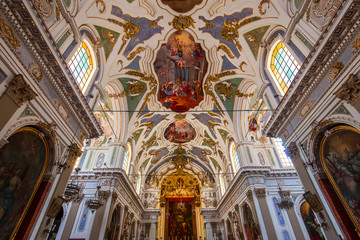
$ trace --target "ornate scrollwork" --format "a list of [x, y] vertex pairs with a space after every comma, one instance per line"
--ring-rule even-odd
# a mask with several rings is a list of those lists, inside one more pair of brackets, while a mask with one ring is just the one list
[[186, 114], [183, 114], [179, 113], [175, 115], [174, 118], [174, 119], [179, 120], [185, 119], [186, 118]]
[[126, 43], [126, 41], [132, 38], [140, 32], [141, 28], [138, 24], [135, 23], [128, 20], [124, 21], [124, 23], [121, 22], [114, 19], [108, 19], [108, 21], [120, 26], [123, 28], [125, 34], [124, 35], [122, 38], [122, 44], [118, 53], [119, 55]]
[[231, 51], [226, 45], [222, 44], [221, 44], [217, 47], [217, 51], [222, 50], [232, 59], [235, 57], [231, 52]]
[[233, 19], [232, 21], [227, 21], [229, 22], [224, 21], [224, 25], [220, 34], [224, 39], [228, 41], [230, 40], [234, 41], [235, 44], [239, 50], [240, 52], [242, 49], [242, 48], [238, 40], [239, 35], [238, 30], [243, 26], [250, 23], [261, 19], [262, 18], [256, 16], [244, 20], [240, 22], [240, 20]]
[[0, 16], [0, 27], [1, 31], [3, 34], [8, 40], [11, 45], [15, 48], [20, 46], [20, 42], [17, 38], [14, 33], [14, 31], [10, 26], [5, 23], [4, 19]]
[[23, 76], [19, 74], [15, 76], [9, 84], [9, 86], [6, 90], [6, 94], [20, 107], [24, 102], [29, 101], [35, 98], [37, 95], [31, 88], [24, 80]]
[[228, 99], [232, 99], [234, 96], [233, 92], [231, 88], [232, 86], [236, 86], [237, 85], [227, 82], [222, 82], [216, 85], [216, 90], [219, 94], [224, 96], [225, 98], [224, 100]]
[[344, 100], [348, 103], [352, 105], [359, 100], [360, 96], [360, 80], [356, 75], [352, 74], [351, 74], [346, 82], [341, 86], [339, 90], [334, 93], [336, 96], [342, 100]]
[[335, 80], [337, 75], [338, 75], [343, 68], [344, 67], [343, 63], [339, 62], [338, 62], [332, 66], [329, 70], [327, 74], [329, 81], [331, 82]]
[[141, 52], [145, 50], [145, 48], [143, 47], [138, 47], [135, 51], [131, 52], [126, 58], [128, 59], [126, 60], [131, 60], [137, 55]]
[[150, 97], [153, 95], [155, 96], [157, 88], [157, 82], [155, 77], [152, 73], [150, 76], [146, 76], [145, 74], [138, 71], [131, 70], [127, 72], [126, 73], [126, 74], [139, 77], [141, 81], [148, 82], [149, 86], [149, 91], [144, 98], [145, 100], [139, 110], [137, 117], [141, 114], [142, 110], [145, 108], [146, 104], [150, 101]]
[[71, 165], [75, 162], [77, 158], [81, 156], [82, 152], [80, 148], [77, 146], [78, 145], [74, 143], [69, 146], [68, 163]]
[[195, 27], [194, 25], [195, 21], [193, 20], [191, 16], [185, 16], [181, 15], [179, 16], [175, 16], [171, 23], [170, 21], [169, 24], [170, 25], [172, 25], [176, 30], [181, 31], [186, 29], [187, 28], [191, 27]]
[[[103, 0], [97, 0], [95, 1], [96, 3], [96, 7], [98, 7], [100, 13], [104, 13], [106, 10], [106, 6]], [[98, 6], [100, 3], [100, 7]]]
[[263, 10], [263, 5], [267, 3], [269, 5], [268, 8], [270, 7], [270, 0], [261, 0], [261, 1], [258, 7], [259, 11], [259, 12], [261, 15], [265, 15], [266, 14], [266, 10]]
[[186, 172], [185, 172], [181, 169], [179, 169], [179, 170], [171, 174], [164, 178], [161, 185], [161, 197], [173, 197], [178, 196], [176, 197], [185, 196], [191, 196], [195, 197], [195, 198], [200, 196], [200, 188], [199, 183], [196, 177]]
[[258, 189], [254, 189], [256, 197], [259, 198], [265, 198], [266, 194], [266, 189], [264, 188], [256, 188]]

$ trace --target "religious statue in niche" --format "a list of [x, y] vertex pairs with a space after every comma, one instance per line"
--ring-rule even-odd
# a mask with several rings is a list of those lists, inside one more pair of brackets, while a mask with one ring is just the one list
[[187, 31], [177, 31], [170, 36], [167, 43], [162, 45], [157, 55], [154, 65], [155, 71], [158, 78], [159, 84], [158, 100], [166, 107], [176, 112], [184, 112], [197, 106], [203, 99], [202, 83], [207, 69], [207, 63], [204, 51], [199, 43], [195, 43], [194, 39]]
[[195, 130], [191, 125], [191, 124], [184, 120], [177, 120], [172, 123], [166, 129], [164, 134], [165, 138], [171, 142], [180, 143], [185, 143], [190, 141], [194, 139], [196, 134]]

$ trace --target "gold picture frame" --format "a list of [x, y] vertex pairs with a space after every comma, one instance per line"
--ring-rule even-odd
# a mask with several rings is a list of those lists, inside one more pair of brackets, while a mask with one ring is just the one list
[[322, 210], [323, 210], [323, 208], [319, 200], [316, 195], [313, 194], [309, 191], [307, 191], [303, 196], [309, 204], [312, 210], [316, 212], [318, 212]]
[[[353, 180], [353, 175], [359, 175], [358, 170], [353, 168], [354, 161], [356, 161], [356, 157], [359, 153], [358, 147], [360, 144], [360, 131], [350, 126], [338, 126], [329, 130], [322, 140], [320, 146], [320, 153], [321, 163], [328, 178], [331, 184], [339, 198], [352, 222], [357, 232], [360, 232], [360, 216], [356, 216], [354, 210], [351, 206], [350, 203], [354, 201], [358, 201], [360, 197], [359, 194], [353, 193], [351, 188], [349, 187]], [[353, 159], [352, 156], [355, 156]]]
[[[9, 239], [13, 239], [15, 238], [26, 215], [38, 189], [42, 180], [44, 174], [47, 168], [49, 161], [49, 146], [45, 136], [41, 136], [40, 132], [39, 130], [32, 127], [24, 127], [15, 131], [8, 139], [19, 133], [26, 132], [28, 132], [32, 134], [41, 139], [41, 141], [44, 145], [45, 157], [39, 176], [35, 183], [33, 190], [23, 210], [13, 229], [9, 238]], [[17, 143], [20, 148], [21, 144], [22, 143]], [[2, 148], [3, 151], [6, 146], [6, 145]], [[11, 142], [7, 143], [11, 145]]]

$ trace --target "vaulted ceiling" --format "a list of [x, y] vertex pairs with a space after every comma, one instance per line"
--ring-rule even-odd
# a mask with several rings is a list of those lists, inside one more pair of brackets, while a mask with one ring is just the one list
[[[162, 0], [117, 1], [97, 0], [91, 3], [87, 1], [75, 18], [79, 27], [91, 33], [99, 39], [94, 39], [95, 44], [101, 42], [99, 50], [100, 83], [105, 91], [105, 96], [94, 109], [96, 117], [100, 120], [105, 134], [92, 142], [96, 146], [100, 146], [109, 141], [132, 142], [134, 173], [149, 174], [154, 171], [165, 173], [171, 170], [174, 164], [172, 159], [180, 154], [186, 157], [189, 164], [194, 172], [208, 172], [212, 174], [222, 171], [229, 172], [229, 143], [242, 140], [265, 143], [269, 140], [261, 134], [261, 129], [270, 114], [268, 107], [258, 96], [259, 89], [264, 85], [263, 74], [264, 56], [260, 50], [262, 42], [289, 19], [283, 10], [266, 0], [257, 1], [191, 0], [176, 1]], [[249, 121], [253, 118], [257, 120], [259, 127], [253, 131], [249, 130]]]

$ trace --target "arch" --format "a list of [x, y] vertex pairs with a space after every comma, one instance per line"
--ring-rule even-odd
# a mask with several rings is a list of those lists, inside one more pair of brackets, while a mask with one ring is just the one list
[[[33, 217], [37, 215], [36, 209], [38, 205], [43, 203], [40, 201], [46, 193], [41, 185], [45, 173], [49, 163], [50, 155], [49, 141], [44, 134], [34, 127], [27, 126], [17, 130], [7, 139], [8, 143], [1, 148], [0, 157], [1, 168], [8, 173], [8, 179], [2, 179], [2, 201], [0, 207], [1, 211], [0, 220], [3, 225], [2, 237], [13, 239], [16, 235], [25, 235], [28, 229], [32, 227], [29, 223]], [[22, 192], [20, 201], [18, 192]]]
[[323, 240], [325, 239], [321, 230], [321, 228], [318, 222], [317, 222], [315, 214], [311, 208], [309, 203], [307, 201], [303, 201], [300, 206], [300, 214], [306, 229], [311, 240], [319, 239]]
[[233, 140], [230, 144], [229, 148], [230, 150], [229, 152], [232, 165], [234, 170], [234, 174], [235, 174], [239, 171], [240, 167], [241, 167], [239, 154], [238, 154], [236, 145], [234, 141]]
[[88, 41], [85, 38], [70, 59], [68, 63], [70, 71], [79, 87], [82, 92], [84, 93], [88, 87], [91, 80], [95, 72], [96, 68], [95, 55]]
[[256, 240], [261, 235], [259, 227], [257, 223], [255, 223], [255, 222], [252, 211], [248, 204], [246, 203], [245, 202], [242, 206], [243, 216], [243, 223], [244, 231], [245, 235], [248, 240]]
[[130, 169], [131, 160], [132, 154], [132, 148], [130, 143], [127, 143], [126, 148], [126, 152], [125, 150], [123, 161], [122, 168], [125, 172], [126, 173], [128, 174]]
[[269, 70], [270, 74], [276, 85], [279, 88], [283, 95], [286, 93], [291, 84], [298, 72], [300, 68], [300, 66], [297, 61], [287, 47], [280, 39], [273, 44], [268, 57], [267, 66], [266, 66]]
[[121, 223], [121, 207], [119, 203], [114, 209], [111, 216], [110, 229], [109, 237], [107, 239], [111, 240], [115, 240], [119, 239], [120, 235]]

